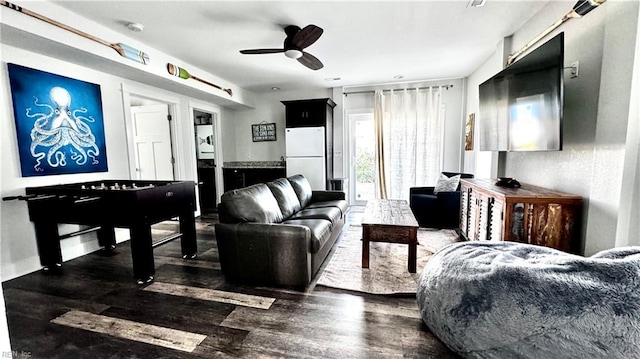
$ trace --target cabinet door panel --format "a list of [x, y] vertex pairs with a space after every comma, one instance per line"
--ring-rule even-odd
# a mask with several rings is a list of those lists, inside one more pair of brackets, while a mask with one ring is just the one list
[[485, 195], [481, 195], [477, 197], [479, 201], [478, 210], [478, 240], [485, 241], [483, 240], [488, 240], [488, 229], [490, 221], [490, 213], [489, 198]]
[[497, 201], [492, 198], [491, 206], [490, 211], [490, 219], [487, 233], [488, 237], [487, 240], [494, 241], [501, 241], [503, 237], [502, 235], [503, 225], [503, 218], [504, 206], [502, 202]]
[[461, 204], [460, 209], [461, 207], [460, 221], [459, 225], [461, 232], [464, 237], [469, 238], [469, 196], [470, 189], [465, 187], [461, 187]]
[[469, 212], [469, 228], [468, 233], [469, 231], [468, 240], [478, 240], [478, 199], [475, 192], [471, 191], [469, 195], [469, 201], [470, 205]]
[[326, 103], [318, 102], [310, 102], [308, 103], [302, 103], [290, 104], [286, 106], [285, 115], [286, 123], [286, 127], [309, 127], [326, 126], [327, 107]]

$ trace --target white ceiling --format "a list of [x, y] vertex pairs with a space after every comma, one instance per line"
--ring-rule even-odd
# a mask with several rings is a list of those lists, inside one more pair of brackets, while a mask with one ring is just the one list
[[[500, 39], [512, 34], [545, 5], [547, 1], [506, 1], [488, 0], [484, 7], [467, 7], [468, 0], [448, 1], [250, 1], [66, 1], [53, 1], [80, 15], [140, 41], [249, 90], [261, 92], [275, 86], [287, 91], [312, 87], [318, 88], [466, 77], [485, 61], [495, 50]], [[290, 24], [304, 26], [314, 24], [324, 29], [324, 33], [316, 43], [305, 49], [324, 63], [324, 69], [313, 71], [282, 54], [244, 55], [238, 52], [243, 49], [282, 47], [285, 36], [283, 27]], [[144, 32], [134, 33], [124, 25], [131, 22], [144, 24]], [[394, 79], [395, 75], [404, 75], [402, 80]], [[324, 80], [338, 77], [339, 81]]]

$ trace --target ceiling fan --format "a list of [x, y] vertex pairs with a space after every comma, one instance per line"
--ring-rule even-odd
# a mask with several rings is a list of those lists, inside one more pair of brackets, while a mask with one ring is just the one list
[[323, 29], [315, 25], [310, 24], [303, 28], [293, 25], [286, 26], [284, 30], [287, 36], [284, 41], [284, 46], [280, 49], [257, 49], [241, 50], [240, 53], [245, 54], [260, 54], [283, 53], [290, 58], [296, 59], [305, 66], [313, 70], [320, 70], [323, 66], [322, 62], [312, 55], [302, 50], [315, 43], [323, 33]]

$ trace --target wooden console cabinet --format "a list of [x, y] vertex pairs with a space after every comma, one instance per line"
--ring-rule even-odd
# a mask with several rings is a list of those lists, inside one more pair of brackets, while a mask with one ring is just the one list
[[481, 179], [462, 179], [461, 184], [461, 208], [460, 225], [461, 233], [467, 240], [491, 240], [496, 241], [505, 240], [546, 246], [574, 253], [579, 252], [579, 218], [581, 213], [582, 197], [522, 183], [522, 188], [507, 188], [494, 185], [497, 180]]

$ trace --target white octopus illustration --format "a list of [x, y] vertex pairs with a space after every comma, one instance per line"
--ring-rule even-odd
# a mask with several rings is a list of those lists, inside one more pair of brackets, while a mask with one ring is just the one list
[[85, 165], [90, 157], [92, 166], [100, 162], [96, 159], [100, 152], [90, 128], [87, 124], [96, 121], [90, 115], [85, 116], [88, 110], [82, 107], [71, 111], [71, 96], [65, 88], [55, 87], [50, 90], [49, 95], [55, 106], [38, 102], [38, 98], [34, 97], [34, 106], [49, 108], [48, 113], [40, 112], [31, 113], [31, 108], [26, 108], [26, 116], [35, 119], [31, 134], [31, 142], [30, 149], [31, 155], [37, 160], [33, 168], [37, 171], [43, 171], [41, 165], [45, 157], [49, 167], [67, 166], [66, 148], [70, 154], [70, 159], [78, 165]]

